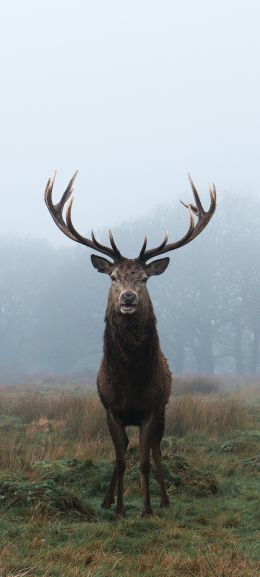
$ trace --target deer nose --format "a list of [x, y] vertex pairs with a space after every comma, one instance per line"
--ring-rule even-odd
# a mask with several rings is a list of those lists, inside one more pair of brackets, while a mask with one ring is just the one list
[[121, 293], [121, 303], [127, 305], [132, 305], [137, 303], [137, 294], [133, 291], [123, 291], [125, 292]]

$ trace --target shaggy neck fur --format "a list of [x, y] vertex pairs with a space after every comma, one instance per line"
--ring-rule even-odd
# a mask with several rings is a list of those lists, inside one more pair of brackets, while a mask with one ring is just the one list
[[146, 306], [139, 309], [131, 315], [124, 315], [115, 308], [109, 298], [105, 320], [104, 349], [105, 355], [110, 364], [118, 364], [129, 365], [139, 367], [148, 363], [154, 365], [155, 354], [159, 347], [159, 341], [156, 326], [156, 320], [149, 295]]

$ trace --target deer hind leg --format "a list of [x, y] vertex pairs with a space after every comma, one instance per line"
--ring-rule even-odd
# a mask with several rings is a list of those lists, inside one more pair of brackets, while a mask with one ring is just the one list
[[163, 476], [163, 472], [162, 465], [160, 444], [163, 436], [164, 430], [164, 415], [161, 415], [159, 419], [153, 429], [151, 439], [151, 443], [152, 453], [155, 465], [156, 473], [156, 477], [159, 485], [161, 497], [160, 507], [169, 507], [169, 499], [166, 490]]
[[116, 516], [119, 518], [125, 516], [125, 512], [123, 500], [124, 485], [123, 484], [124, 474], [126, 466], [125, 455], [128, 444], [128, 439], [124, 427], [117, 422], [109, 412], [107, 414], [107, 421], [110, 434], [114, 445], [116, 457], [116, 461], [109, 486], [101, 507], [108, 508], [114, 501], [114, 495], [116, 483], [118, 481], [117, 501], [116, 508]]

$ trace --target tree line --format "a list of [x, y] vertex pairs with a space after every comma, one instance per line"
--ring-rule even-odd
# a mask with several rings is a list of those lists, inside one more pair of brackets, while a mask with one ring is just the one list
[[[192, 243], [169, 254], [171, 262], [167, 270], [162, 276], [151, 279], [148, 285], [158, 321], [161, 344], [173, 371], [180, 374], [184, 372], [256, 374], [260, 372], [260, 252], [259, 199], [224, 192], [220, 197], [217, 211], [206, 230]], [[70, 242], [59, 249], [42, 240], [2, 238], [0, 246], [0, 382], [13, 382], [38, 374], [72, 374], [85, 375], [96, 372], [102, 353], [103, 320], [110, 280], [93, 269], [90, 262], [90, 250]], [[160, 243], [166, 228], [170, 233], [170, 241], [179, 238], [187, 228], [188, 217], [183, 207], [179, 209], [175, 207], [160, 207], [145, 217], [116, 226], [113, 231], [117, 243], [125, 256], [137, 256], [146, 233], [151, 245]], [[101, 230], [98, 237], [107, 243], [107, 230]]]

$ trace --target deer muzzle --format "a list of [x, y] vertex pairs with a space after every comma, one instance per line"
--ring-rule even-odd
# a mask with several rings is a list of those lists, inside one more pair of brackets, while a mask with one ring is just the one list
[[120, 309], [121, 313], [126, 314], [132, 314], [135, 312], [138, 302], [138, 296], [136, 292], [131, 290], [126, 290], [128, 291], [123, 291], [120, 295]]

